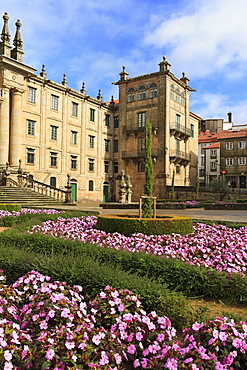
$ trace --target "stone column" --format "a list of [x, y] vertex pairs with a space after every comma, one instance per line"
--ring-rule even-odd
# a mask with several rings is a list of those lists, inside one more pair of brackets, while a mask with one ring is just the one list
[[10, 118], [11, 116], [10, 137], [10, 166], [18, 166], [19, 162], [19, 159], [21, 159], [22, 131], [22, 126], [21, 122], [22, 116], [22, 91], [15, 88], [11, 90], [11, 113]]
[[9, 162], [9, 121], [10, 119], [9, 114], [10, 110], [9, 108], [10, 100], [10, 96], [9, 89], [4, 87], [1, 91], [0, 102], [0, 165], [6, 165], [6, 162]]

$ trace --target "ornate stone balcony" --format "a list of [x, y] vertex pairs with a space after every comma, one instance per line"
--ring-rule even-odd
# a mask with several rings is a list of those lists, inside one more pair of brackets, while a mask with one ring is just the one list
[[182, 151], [178, 150], [170, 150], [169, 155], [171, 164], [172, 163], [182, 165], [186, 167], [190, 162], [191, 161], [191, 157], [190, 154], [188, 154]]
[[191, 130], [182, 125], [178, 123], [172, 123], [170, 126], [170, 135], [176, 137], [174, 138], [182, 140], [185, 142], [186, 142], [191, 135]]

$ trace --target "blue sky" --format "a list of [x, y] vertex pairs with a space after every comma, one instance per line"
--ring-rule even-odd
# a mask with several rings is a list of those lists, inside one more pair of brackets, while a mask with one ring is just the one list
[[232, 111], [234, 124], [247, 124], [247, 91], [246, 87], [247, 73], [247, 0], [122, 0], [0, 0], [0, 16], [7, 12], [10, 18], [9, 25], [10, 32], [13, 40], [16, 19], [20, 19], [22, 23], [21, 33], [23, 40], [24, 57], [23, 62], [37, 69], [38, 74], [41, 70], [41, 65], [45, 64], [48, 78], [61, 84], [64, 72], [67, 76], [68, 87], [79, 90], [83, 80], [86, 84], [87, 94], [96, 97], [100, 88], [105, 102], [110, 100], [111, 95], [118, 99], [117, 87], [111, 83], [118, 80], [123, 64], [131, 77], [158, 71], [158, 65], [164, 54], [171, 65], [171, 72], [180, 78], [183, 71], [190, 80], [190, 86], [197, 91], [191, 94], [191, 110], [203, 118], [222, 118], [227, 121], [227, 112]]

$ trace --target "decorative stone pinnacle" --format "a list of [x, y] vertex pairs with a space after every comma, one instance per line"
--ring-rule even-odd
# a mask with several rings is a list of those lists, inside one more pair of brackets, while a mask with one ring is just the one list
[[62, 85], [67, 86], [68, 84], [66, 77], [66, 74], [64, 74], [63, 77]]
[[14, 46], [17, 48], [22, 49], [22, 42], [23, 44], [20, 31], [20, 28], [22, 25], [19, 19], [18, 19], [16, 23], [15, 22], [16, 27], [16, 31], [15, 36], [13, 42]]
[[101, 89], [100, 91], [100, 88], [98, 94], [97, 99], [101, 101], [102, 101]]
[[40, 74], [41, 77], [46, 78], [46, 74], [47, 75], [45, 70], [45, 66], [46, 65], [42, 64], [42, 68]]
[[80, 91], [83, 95], [84, 94], [86, 93], [85, 82], [82, 82], [82, 87]]
[[8, 25], [8, 20], [10, 19], [7, 12], [5, 12], [3, 16], [4, 23], [1, 36], [2, 41], [9, 42], [10, 42], [10, 35]]
[[126, 72], [126, 66], [122, 66], [122, 70], [123, 69], [121, 73], [120, 74], [120, 79], [123, 80], [127, 80], [129, 74]]

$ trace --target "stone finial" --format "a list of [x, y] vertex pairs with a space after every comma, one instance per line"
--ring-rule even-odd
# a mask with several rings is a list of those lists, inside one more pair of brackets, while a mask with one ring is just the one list
[[170, 71], [170, 68], [171, 64], [166, 60], [166, 56], [163, 56], [163, 60], [159, 63], [160, 68], [160, 72], [166, 72]]
[[127, 80], [128, 79], [128, 75], [129, 75], [126, 71], [126, 67], [124, 66], [122, 66], [123, 70], [122, 71], [119, 75], [120, 75], [120, 80]]
[[42, 63], [42, 68], [40, 74], [41, 77], [46, 78], [47, 74], [45, 69], [45, 65], [43, 64]]
[[7, 12], [5, 12], [3, 16], [4, 23], [1, 36], [2, 41], [8, 42], [9, 44], [10, 40], [10, 35], [8, 26], [8, 22], [10, 18], [9, 17]]
[[86, 93], [85, 82], [82, 82], [82, 88], [80, 90], [81, 93], [84, 94]]
[[101, 94], [101, 91], [100, 88], [97, 96], [97, 98], [100, 102], [101, 100], [102, 102], [103, 98]]
[[68, 84], [66, 76], [66, 74], [63, 74], [63, 81], [61, 82], [63, 86], [67, 86]]
[[115, 102], [113, 94], [111, 97], [110, 105], [113, 106], [115, 105]]
[[14, 48], [11, 52], [11, 56], [12, 58], [17, 60], [20, 62], [22, 62], [22, 57], [24, 53], [22, 49], [22, 45], [23, 43], [20, 31], [20, 28], [22, 25], [19, 18], [15, 24], [16, 26], [16, 31], [15, 36], [13, 42]]
[[12, 56], [11, 55], [10, 35], [9, 31], [8, 24], [9, 17], [7, 13], [5, 12], [3, 16], [4, 23], [1, 35], [0, 49], [0, 55], [4, 55], [8, 57]]
[[186, 77], [185, 72], [182, 72], [182, 78], [180, 80], [186, 84], [187, 86], [188, 84], [188, 83], [190, 80]]

